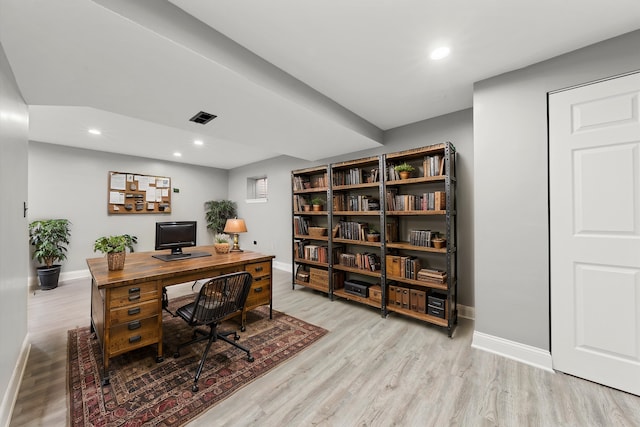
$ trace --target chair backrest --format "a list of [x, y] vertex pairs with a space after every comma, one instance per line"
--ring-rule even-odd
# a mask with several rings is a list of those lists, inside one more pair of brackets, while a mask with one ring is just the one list
[[223, 275], [213, 278], [206, 282], [201, 288], [196, 298], [189, 323], [192, 324], [208, 324], [221, 321], [235, 316], [243, 310], [250, 288], [252, 281], [252, 277], [250, 273], [246, 272], [240, 272]]

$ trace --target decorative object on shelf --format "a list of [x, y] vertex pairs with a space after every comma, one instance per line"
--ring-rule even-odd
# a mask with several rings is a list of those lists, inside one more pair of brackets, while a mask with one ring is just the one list
[[314, 237], [321, 237], [326, 235], [327, 233], [327, 228], [325, 227], [315, 227], [311, 226], [310, 228], [309, 226], [309, 236]]
[[32, 257], [45, 265], [37, 268], [37, 272], [41, 289], [45, 290], [49, 290], [57, 287], [61, 266], [54, 262], [65, 260], [67, 249], [65, 245], [69, 244], [70, 232], [70, 222], [66, 219], [51, 219], [47, 220], [32, 221], [29, 225], [29, 243], [35, 247]]
[[242, 219], [235, 218], [231, 219], [227, 219], [224, 229], [224, 233], [228, 233], [233, 235], [233, 246], [230, 251], [233, 252], [240, 252], [244, 251], [240, 249], [238, 241], [238, 234], [240, 233], [247, 232], [245, 221]]
[[380, 233], [373, 225], [369, 225], [368, 230], [368, 232], [366, 236], [367, 241], [372, 242], [379, 242], [380, 240]]
[[401, 179], [407, 179], [411, 176], [410, 175], [415, 169], [413, 166], [405, 162], [404, 163], [394, 166], [395, 172], [396, 170], [399, 174]]
[[307, 212], [311, 211], [311, 205], [306, 204], [304, 205], [303, 206], [303, 211]]
[[123, 270], [124, 266], [127, 248], [130, 252], [134, 252], [133, 246], [137, 241], [137, 237], [127, 234], [107, 236], [102, 236], [95, 240], [94, 245], [94, 252], [99, 251], [107, 255], [107, 260], [108, 268], [110, 271]]
[[324, 200], [321, 198], [316, 196], [311, 199], [311, 203], [313, 208], [313, 211], [322, 211], [322, 208], [324, 204]]
[[436, 237], [432, 239], [433, 247], [439, 249], [444, 247], [446, 243], [446, 241], [444, 238], [440, 237]]
[[214, 237], [214, 248], [216, 253], [223, 254], [228, 253], [230, 249], [230, 243], [231, 235], [224, 233], [217, 233]]
[[205, 217], [207, 224], [207, 228], [217, 234], [223, 232], [228, 219], [237, 217], [236, 203], [229, 200], [212, 200], [204, 203], [205, 209]]

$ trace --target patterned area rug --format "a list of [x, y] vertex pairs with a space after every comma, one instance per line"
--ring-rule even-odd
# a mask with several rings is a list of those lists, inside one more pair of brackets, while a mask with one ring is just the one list
[[[180, 358], [172, 358], [177, 344], [191, 339], [192, 329], [183, 321], [164, 312], [163, 319], [165, 361], [155, 363], [155, 346], [150, 346], [110, 359], [110, 385], [100, 387], [101, 352], [98, 343], [87, 327], [68, 331], [69, 364], [70, 418], [72, 426], [179, 426], [184, 424], [279, 364], [294, 356], [324, 335], [328, 331], [274, 310], [271, 321], [267, 305], [248, 312], [246, 332], [240, 332], [238, 323], [232, 321], [219, 330], [238, 330], [240, 343], [250, 348], [254, 363], [248, 362], [245, 353], [222, 341], [213, 343], [200, 379], [198, 393], [191, 392], [194, 375], [206, 342], [182, 348]], [[173, 299], [170, 306], [171, 310], [192, 300], [192, 296]]]

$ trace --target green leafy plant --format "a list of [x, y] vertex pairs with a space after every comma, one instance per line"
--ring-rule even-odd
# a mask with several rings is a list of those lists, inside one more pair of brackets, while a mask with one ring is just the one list
[[324, 204], [324, 200], [321, 198], [317, 196], [311, 199], [311, 204], [314, 205], [322, 205]]
[[29, 238], [30, 244], [36, 247], [32, 255], [32, 259], [36, 259], [41, 263], [45, 264], [49, 268], [57, 261], [65, 260], [67, 249], [65, 245], [69, 244], [70, 232], [70, 222], [66, 219], [51, 219], [49, 220], [42, 220], [34, 221], [29, 224]]
[[229, 243], [231, 239], [230, 235], [225, 233], [217, 233], [214, 237], [215, 244], [216, 243]]
[[411, 165], [405, 162], [404, 163], [394, 166], [394, 169], [398, 172], [411, 172], [415, 170], [415, 168]]
[[377, 228], [373, 225], [369, 225], [368, 228], [368, 234], [380, 234]]
[[106, 254], [112, 253], [123, 252], [128, 248], [130, 252], [134, 252], [133, 244], [137, 244], [137, 237], [126, 234], [121, 234], [123, 235], [105, 236], [99, 237], [94, 244], [94, 252], [99, 251]]
[[229, 200], [213, 200], [205, 202], [205, 217], [207, 224], [207, 229], [211, 230], [215, 233], [222, 233], [224, 229], [227, 219], [236, 217], [237, 215], [236, 203]]

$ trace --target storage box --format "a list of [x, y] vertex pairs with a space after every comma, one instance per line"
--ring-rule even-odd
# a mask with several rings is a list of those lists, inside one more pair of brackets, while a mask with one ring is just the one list
[[368, 298], [369, 294], [369, 288], [373, 284], [358, 280], [344, 280], [344, 288], [345, 292], [365, 298]]
[[426, 309], [426, 292], [421, 290], [411, 289], [410, 292], [410, 310], [421, 313], [425, 313]]
[[327, 290], [329, 290], [328, 271], [323, 269], [315, 268], [309, 268], [309, 283]]
[[401, 257], [392, 255], [386, 255], [386, 272], [387, 276], [401, 277]]
[[445, 309], [443, 309], [430, 305], [428, 305], [427, 310], [427, 314], [440, 318], [445, 318], [445, 313], [446, 313]]
[[382, 301], [382, 290], [380, 285], [374, 285], [369, 288], [369, 299], [376, 302], [381, 303]]
[[438, 294], [435, 294], [435, 293], [428, 296], [428, 305], [437, 308], [444, 310], [445, 309], [446, 299], [446, 295]]

